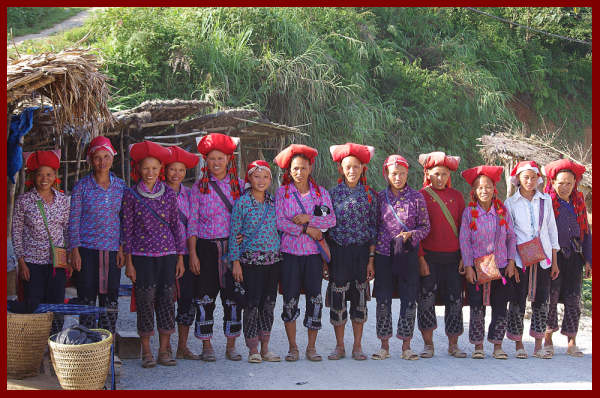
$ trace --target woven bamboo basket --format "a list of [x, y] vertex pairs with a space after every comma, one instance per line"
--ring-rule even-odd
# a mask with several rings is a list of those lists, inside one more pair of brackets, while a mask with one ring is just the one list
[[101, 342], [79, 345], [72, 345], [55, 343], [49, 339], [48, 342], [53, 366], [61, 387], [66, 390], [99, 390], [103, 388], [109, 371], [111, 352], [110, 348], [112, 343], [112, 335], [109, 331], [102, 329], [92, 329], [108, 337]]
[[14, 269], [7, 273], [7, 296], [11, 296], [16, 294], [15, 286], [16, 284], [16, 270]]
[[52, 324], [53, 313], [51, 312], [40, 314], [15, 314], [7, 313], [7, 378], [20, 379], [29, 376], [37, 375], [43, 358]]

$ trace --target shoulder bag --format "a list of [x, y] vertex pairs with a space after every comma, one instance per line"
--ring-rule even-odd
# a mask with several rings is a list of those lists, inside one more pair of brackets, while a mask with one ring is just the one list
[[[323, 259], [326, 263], [329, 263], [330, 261], [331, 256], [330, 249], [324, 238], [322, 237], [320, 241], [314, 240], [319, 251]], [[293, 194], [303, 213], [303, 214], [307, 214], [307, 213], [302, 203], [298, 197], [297, 192], [294, 192]]]
[[[547, 259], [540, 237], [541, 229], [543, 223], [544, 207], [544, 199], [540, 199], [539, 224], [539, 228], [538, 235], [531, 240], [517, 245], [517, 249], [524, 268], [538, 263]], [[531, 225], [532, 231], [534, 230], [533, 217], [533, 213], [531, 213]]]
[[53, 266], [56, 268], [67, 268], [67, 253], [65, 248], [59, 247], [55, 247], [53, 244], [49, 228], [42, 201], [38, 199], [36, 202], [39, 208], [47, 230], [51, 249], [52, 253]]
[[450, 225], [453, 231], [457, 238], [459, 237], [458, 229], [456, 223], [453, 218], [449, 210], [445, 204], [441, 199], [434, 191], [430, 186], [425, 188], [425, 191], [429, 193], [432, 198], [438, 203], [442, 211]]

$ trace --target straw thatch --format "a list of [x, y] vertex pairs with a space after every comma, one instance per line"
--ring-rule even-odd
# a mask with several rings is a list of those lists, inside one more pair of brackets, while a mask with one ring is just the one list
[[62, 132], [64, 126], [82, 127], [88, 125], [97, 125], [102, 121], [107, 124], [114, 121], [107, 104], [110, 99], [110, 91], [107, 82], [108, 77], [99, 70], [103, 61], [99, 55], [92, 53], [95, 49], [86, 49], [77, 47], [84, 38], [71, 47], [57, 53], [49, 52], [25, 55], [7, 60], [7, 103], [20, 102], [35, 91], [47, 98], [54, 109], [55, 125], [56, 131]]
[[[225, 134], [227, 130], [232, 130], [249, 119], [257, 117], [259, 114], [256, 110], [240, 109], [230, 109], [220, 111], [214, 114], [205, 115], [183, 123], [177, 126], [177, 134], [186, 134], [195, 131], [199, 131], [220, 132]], [[174, 128], [166, 131], [162, 134], [166, 136], [175, 134]]]
[[268, 139], [279, 138], [289, 134], [308, 135], [301, 132], [299, 129], [271, 122], [265, 119], [258, 119], [258, 121], [248, 123], [248, 125], [242, 128], [232, 131], [230, 135], [240, 137], [242, 145], [252, 145]]

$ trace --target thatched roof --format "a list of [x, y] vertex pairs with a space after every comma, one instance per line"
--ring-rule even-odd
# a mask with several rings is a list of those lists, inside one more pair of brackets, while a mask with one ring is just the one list
[[99, 70], [102, 64], [101, 56], [92, 53], [93, 48], [85, 49], [76, 47], [81, 41], [73, 46], [58, 53], [49, 52], [23, 55], [17, 58], [7, 58], [7, 103], [12, 104], [20, 102], [35, 91], [45, 97], [54, 110], [56, 132], [62, 132], [63, 126], [68, 125], [78, 127], [97, 124], [101, 121], [111, 123], [113, 119], [107, 103], [110, 99], [110, 91], [107, 82], [108, 77]]
[[258, 121], [248, 123], [245, 127], [232, 131], [230, 135], [240, 137], [242, 145], [252, 145], [267, 139], [278, 138], [284, 135], [291, 134], [306, 135], [296, 128], [278, 124], [269, 121], [265, 119], [258, 119]]
[[[220, 111], [214, 114], [204, 115], [186, 122], [181, 123], [177, 127], [177, 134], [186, 134], [195, 131], [202, 131], [217, 132], [226, 133], [227, 130], [231, 130], [244, 123], [248, 119], [257, 117], [259, 114], [256, 110], [240, 109], [230, 109]], [[175, 128], [172, 128], [161, 134], [166, 136], [175, 134]]]
[[586, 171], [580, 184], [587, 188], [592, 189], [592, 165], [583, 163], [578, 159], [574, 159], [566, 152], [562, 151], [555, 147], [540, 140], [533, 138], [509, 136], [499, 133], [489, 135], [485, 135], [477, 139], [483, 143], [479, 152], [486, 161], [492, 163], [497, 159], [504, 165], [511, 167], [519, 161], [526, 160], [534, 160], [540, 167], [553, 161], [564, 158], [569, 158], [573, 161], [586, 165]]

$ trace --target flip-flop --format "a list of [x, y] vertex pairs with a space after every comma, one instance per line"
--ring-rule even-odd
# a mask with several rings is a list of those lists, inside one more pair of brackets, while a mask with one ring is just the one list
[[331, 352], [328, 357], [329, 360], [339, 360], [346, 357], [345, 347], [336, 347], [334, 351]]
[[508, 359], [508, 355], [505, 351], [501, 349], [498, 349], [494, 351], [492, 355], [494, 359], [501, 359], [503, 360]]
[[485, 355], [485, 354], [484, 350], [474, 350], [472, 353], [472, 359], [484, 359]]
[[423, 358], [429, 358], [433, 357], [435, 351], [433, 346], [431, 345], [425, 345], [423, 351], [420, 352], [420, 357]]
[[406, 360], [414, 361], [419, 359], [419, 355], [417, 354], [413, 351], [409, 349], [410, 350], [406, 350], [403, 352], [401, 357]]
[[382, 360], [391, 357], [391, 356], [387, 350], [382, 348], [381, 349], [372, 355], [372, 359], [375, 360]]
[[582, 357], [585, 355], [581, 351], [577, 346], [573, 345], [567, 351], [567, 355], [569, 355], [575, 357]]
[[236, 350], [235, 347], [230, 348], [226, 349], [226, 357], [228, 360], [235, 361], [241, 361], [242, 357]]
[[279, 362], [281, 361], [281, 357], [277, 356], [273, 353], [270, 351], [269, 350], [266, 354], [261, 356], [261, 357], [263, 361], [272, 362]]
[[177, 347], [176, 355], [176, 359], [202, 360], [200, 359], [202, 359], [200, 356], [193, 353], [191, 351], [188, 347], [185, 347], [185, 348], [181, 350]]
[[248, 360], [249, 363], [261, 363], [262, 361], [261, 355], [259, 354], [251, 354], [253, 355], [249, 355]]
[[306, 359], [313, 362], [318, 362], [322, 360], [322, 357], [318, 354], [316, 352], [316, 348], [307, 348], [305, 354]]
[[363, 361], [367, 359], [367, 357], [360, 347], [354, 347], [352, 353], [352, 357], [354, 360]]
[[525, 349], [518, 349], [515, 354], [515, 358], [520, 359], [528, 359], [528, 355]]
[[549, 351], [544, 348], [542, 348], [533, 354], [534, 357], [542, 359], [550, 359], [552, 358], [552, 354]]
[[299, 358], [299, 352], [298, 348], [292, 348], [288, 351], [288, 355], [285, 356], [285, 360], [289, 362], [294, 362], [298, 360]]
[[448, 355], [452, 356], [456, 358], [466, 358], [467, 356], [466, 352], [465, 352], [458, 347], [458, 345], [451, 345], [448, 349]]
[[203, 361], [208, 362], [216, 362], [217, 360], [216, 354], [215, 353], [213, 349], [206, 349], [205, 351], [204, 349], [200, 355], [200, 359]]
[[[142, 365], [141, 363], [142, 368], [152, 368], [156, 366], [156, 362], [153, 357], [152, 354], [144, 354], [146, 355], [142, 355]], [[149, 360], [145, 359], [149, 357], [150, 358]]]

